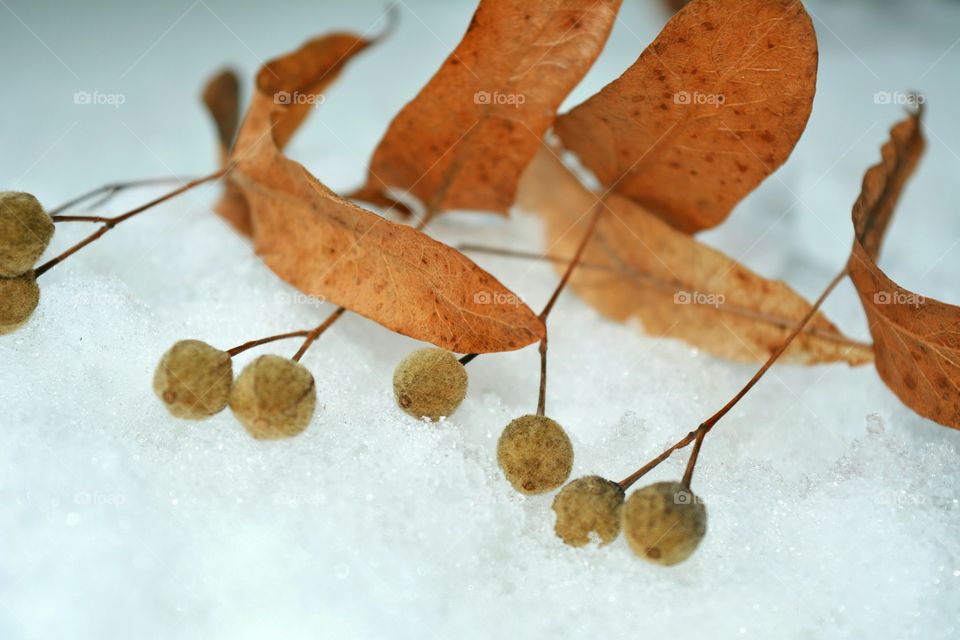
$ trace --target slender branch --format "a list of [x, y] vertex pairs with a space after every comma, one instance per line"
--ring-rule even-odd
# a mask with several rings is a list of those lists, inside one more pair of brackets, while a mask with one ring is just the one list
[[589, 241], [593, 236], [603, 210], [602, 208], [595, 206], [595, 211], [577, 249], [561, 279], [549, 300], [539, 315], [540, 319], [545, 322], [561, 293], [566, 286], [573, 272], [578, 265]]
[[[784, 341], [733, 398], [706, 420], [696, 429], [619, 483], [624, 491], [637, 480], [665, 460], [675, 451], [688, 445], [695, 440], [699, 441], [695, 453], [699, 453], [699, 444], [706, 435], [754, 386], [781, 356], [817, 313], [824, 302], [836, 287], [848, 274], [848, 270], [845, 266], [830, 282], [799, 323]], [[688, 485], [697, 461], [697, 455], [692, 455], [684, 476], [684, 482]]]
[[292, 359], [298, 363], [316, 340], [348, 310], [341, 306], [329, 315], [326, 320], [314, 329], [307, 333], [306, 338], [300, 348]]
[[308, 335], [309, 331], [305, 330], [301, 330], [277, 335], [247, 342], [228, 350], [227, 353], [232, 357], [251, 349], [261, 345], [281, 340], [297, 337], [304, 337]]
[[545, 403], [547, 379], [547, 352], [548, 340], [546, 330], [544, 336], [539, 345], [540, 361], [540, 382], [538, 399], [537, 416], [545, 416]]
[[156, 178], [148, 178], [116, 183], [110, 183], [89, 191], [66, 202], [48, 212], [55, 222], [64, 221], [71, 221], [58, 214], [92, 198], [101, 194], [106, 195], [97, 203], [101, 205], [106, 202], [109, 198], [126, 189], [147, 186], [184, 182], [194, 179], [191, 177], [160, 177]]
[[[582, 255], [590, 239], [592, 238], [602, 211], [599, 207], [595, 207], [595, 212], [572, 259], [546, 258], [556, 261], [561, 261], [567, 263], [567, 268], [550, 298], [538, 317], [544, 324], [559, 296], [567, 284], [574, 269], [579, 266]], [[545, 390], [546, 386], [546, 334], [540, 345], [541, 367], [540, 398], [538, 402], [538, 415], [543, 415]], [[461, 363], [466, 365], [480, 354], [473, 353], [465, 355], [460, 359]], [[516, 255], [520, 253], [494, 249], [490, 253], [498, 253], [502, 251], [502, 255]], [[469, 248], [477, 249], [477, 245], [459, 245], [458, 250]], [[545, 256], [533, 256], [537, 258], [545, 258]]]
[[547, 364], [548, 336], [546, 325], [548, 317], [562, 292], [566, 286], [573, 272], [578, 265], [589, 242], [593, 237], [603, 209], [595, 206], [595, 210], [573, 257], [569, 263], [560, 281], [554, 290], [550, 298], [539, 315], [540, 319], [544, 325], [544, 336], [539, 345], [540, 359], [540, 379], [537, 414], [539, 416], [545, 416], [545, 402], [547, 382]]
[[682, 481], [683, 484], [689, 489], [694, 471], [702, 444], [708, 430], [699, 428], [696, 431], [696, 436], [694, 444]]
[[95, 222], [106, 223], [110, 221], [110, 217], [79, 215], [59, 215], [52, 217], [52, 220], [57, 223], [64, 222]]
[[742, 399], [763, 376], [789, 347], [794, 340], [802, 331], [805, 325], [810, 322], [829, 295], [848, 274], [846, 266], [831, 281], [811, 307], [795, 329], [789, 335], [781, 345], [768, 359], [754, 375], [734, 397], [723, 407], [704, 422], [707, 432]]
[[673, 452], [686, 446], [696, 438], [696, 434], [702, 427], [697, 430], [689, 433], [682, 439], [667, 449], [637, 470], [631, 475], [617, 483], [625, 492], [634, 483], [669, 457]]
[[232, 164], [226, 167], [206, 176], [192, 180], [186, 184], [124, 214], [105, 219], [102, 227], [63, 253], [40, 266], [35, 271], [35, 276], [39, 277], [74, 254], [101, 237], [116, 226], [133, 217], [157, 205], [173, 198], [202, 184], [218, 179], [232, 169]]
[[[593, 262], [580, 261], [579, 268], [617, 274], [644, 283], [668, 293], [677, 293], [680, 282], [670, 283], [641, 272]], [[541, 255], [535, 252], [504, 249], [472, 244], [459, 244], [456, 248], [461, 251], [473, 252], [521, 259], [545, 261], [560, 264], [569, 264], [570, 258], [551, 255]], [[769, 315], [729, 303], [716, 307], [717, 312], [750, 318], [779, 327], [791, 329], [800, 325], [796, 321]], [[842, 335], [815, 327], [808, 327], [804, 330], [805, 334], [840, 344], [864, 348], [870, 348], [869, 344], [851, 340]]]

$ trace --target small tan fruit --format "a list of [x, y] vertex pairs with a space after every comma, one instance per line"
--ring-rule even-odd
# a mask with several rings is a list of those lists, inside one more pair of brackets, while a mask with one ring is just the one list
[[575, 480], [565, 485], [555, 498], [552, 507], [556, 514], [555, 533], [568, 545], [576, 547], [584, 546], [590, 542], [590, 534], [594, 533], [599, 537], [601, 546], [608, 544], [616, 538], [620, 530], [620, 513], [625, 497], [623, 489], [616, 483], [598, 476], [586, 476]]
[[705, 505], [681, 482], [662, 482], [647, 486], [633, 493], [626, 502], [622, 511], [622, 525], [626, 539], [634, 552], [640, 557], [662, 565], [674, 565], [687, 559], [695, 550], [705, 535], [707, 519]]
[[257, 439], [276, 439], [295, 436], [302, 432], [311, 421], [316, 405], [316, 389], [313, 376], [308, 370], [297, 362], [274, 355], [266, 355], [258, 358], [248, 365], [237, 379], [230, 396], [230, 408], [250, 435]]
[[14, 332], [24, 324], [31, 316], [39, 304], [40, 292], [34, 273], [31, 271], [18, 277], [10, 278], [0, 278], [0, 335], [4, 335]]
[[7, 278], [18, 277], [33, 269], [37, 261], [47, 247], [54, 232], [54, 223], [36, 198], [30, 194], [19, 192], [0, 192], [0, 277]]
[[528, 415], [514, 420], [505, 428], [498, 441], [497, 454], [498, 463], [508, 480], [518, 492], [529, 494], [538, 494], [550, 491], [562, 485], [570, 475], [573, 463], [573, 447], [566, 433], [558, 423], [544, 416]]
[[428, 417], [435, 422], [441, 417], [451, 415], [459, 406], [467, 394], [468, 378], [465, 368], [455, 355], [445, 350], [437, 348], [424, 348], [411, 353], [399, 363], [394, 373], [393, 382], [395, 396], [398, 404], [405, 412], [417, 418]]
[[182, 340], [173, 345], [162, 358], [155, 373], [153, 384], [154, 391], [172, 415], [182, 419], [200, 420], [210, 417], [223, 410], [228, 402], [233, 381], [232, 363], [230, 355], [198, 340]]

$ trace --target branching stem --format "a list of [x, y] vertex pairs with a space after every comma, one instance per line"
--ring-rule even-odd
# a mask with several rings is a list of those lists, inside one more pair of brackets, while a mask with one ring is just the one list
[[74, 254], [95, 241], [120, 224], [151, 208], [186, 192], [202, 184], [218, 179], [224, 175], [231, 169], [231, 164], [224, 168], [206, 176], [192, 180], [184, 185], [132, 210], [117, 216], [106, 218], [98, 218], [97, 221], [102, 222], [103, 226], [61, 254], [38, 267], [35, 271], [35, 276], [39, 277]]
[[301, 347], [293, 357], [293, 361], [299, 362], [316, 340], [331, 326], [346, 312], [346, 308], [339, 307], [329, 315], [326, 320], [314, 329], [307, 333], [304, 341]]
[[685, 447], [693, 441], [697, 442], [684, 475], [684, 483], [689, 485], [697, 460], [700, 446], [704, 437], [753, 387], [782, 355], [817, 313], [824, 302], [836, 287], [848, 274], [848, 270], [845, 266], [830, 282], [799, 323], [784, 341], [733, 398], [700, 425], [696, 430], [689, 433], [683, 438], [626, 478], [618, 483], [625, 491], [641, 477], [664, 461], [675, 451]]
[[256, 340], [250, 341], [228, 350], [227, 353], [232, 357], [251, 349], [262, 345], [281, 340], [299, 337], [304, 337], [308, 335], [309, 330], [301, 330], [272, 336]]
[[[64, 211], [68, 210], [99, 195], [104, 196], [92, 206], [99, 206], [104, 204], [116, 194], [126, 189], [175, 183], [182, 183], [192, 181], [194, 177], [172, 177], [147, 178], [116, 183], [110, 183], [89, 191], [66, 202], [48, 212], [54, 222], [85, 221], [83, 216], [67, 216], [61, 215]], [[91, 221], [101, 221], [96, 219]]]

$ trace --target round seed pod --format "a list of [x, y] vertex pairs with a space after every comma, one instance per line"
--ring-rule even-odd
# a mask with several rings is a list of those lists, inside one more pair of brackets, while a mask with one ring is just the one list
[[312, 418], [316, 405], [316, 389], [313, 375], [299, 363], [274, 355], [265, 355], [256, 359], [245, 368], [237, 379], [230, 396], [230, 407], [234, 414], [251, 436], [259, 440], [276, 439], [298, 435], [307, 427]]
[[200, 420], [210, 417], [223, 410], [228, 402], [233, 381], [232, 361], [230, 355], [198, 340], [183, 340], [174, 344], [163, 356], [155, 372], [153, 383], [154, 392], [173, 416], [183, 419]]
[[436, 422], [441, 417], [451, 415], [458, 407], [466, 396], [468, 381], [466, 369], [454, 354], [440, 348], [424, 348], [412, 352], [399, 363], [394, 373], [393, 382], [395, 397], [398, 404], [405, 412], [417, 418], [427, 417]]
[[616, 483], [598, 476], [586, 476], [575, 480], [564, 486], [555, 498], [552, 507], [556, 514], [555, 533], [568, 545], [578, 547], [589, 544], [591, 532], [599, 537], [601, 546], [608, 544], [616, 538], [620, 530], [621, 509], [624, 503], [625, 495], [623, 489]]
[[37, 261], [47, 247], [54, 232], [54, 223], [36, 198], [30, 194], [19, 192], [0, 192], [0, 277], [11, 278], [19, 276], [33, 269]]
[[5, 335], [13, 332], [25, 324], [39, 304], [40, 290], [33, 272], [29, 272], [15, 278], [0, 278], [0, 335]]
[[573, 447], [566, 433], [558, 423], [544, 416], [527, 415], [516, 419], [507, 425], [498, 440], [497, 453], [498, 462], [507, 479], [517, 491], [526, 494], [538, 494], [550, 491], [562, 485], [570, 475], [573, 462]]
[[622, 525], [626, 539], [636, 555], [662, 565], [674, 565], [687, 559], [695, 550], [705, 535], [707, 519], [705, 505], [681, 482], [662, 482], [647, 486], [633, 493], [626, 502], [622, 511]]

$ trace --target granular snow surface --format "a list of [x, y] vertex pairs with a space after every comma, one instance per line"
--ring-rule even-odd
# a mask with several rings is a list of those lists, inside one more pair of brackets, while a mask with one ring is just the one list
[[[396, 408], [391, 389], [392, 368], [418, 344], [356, 316], [345, 316], [303, 359], [318, 383], [318, 413], [303, 435], [279, 443], [253, 441], [227, 411], [201, 424], [172, 419], [150, 390], [153, 370], [164, 351], [178, 339], [196, 338], [225, 349], [251, 339], [316, 325], [334, 306], [303, 297], [273, 275], [211, 209], [220, 186], [200, 188], [127, 223], [42, 278], [42, 304], [26, 328], [0, 340], [0, 638], [689, 638], [951, 638], [960, 636], [960, 433], [924, 420], [900, 403], [869, 366], [776, 367], [705, 441], [694, 485], [709, 510], [708, 534], [690, 561], [669, 569], [635, 559], [622, 538], [605, 548], [568, 549], [553, 534], [552, 496], [522, 497], [511, 489], [496, 467], [495, 442], [505, 424], [537, 406], [538, 349], [480, 357], [469, 365], [470, 393], [459, 411], [439, 424], [419, 423]], [[49, 207], [103, 182], [146, 176], [204, 174], [215, 166], [214, 135], [196, 96], [205, 77], [228, 61], [250, 78], [260, 62], [320, 32], [382, 29], [383, 3], [252, 2], [77, 3], [6, 0], [0, 8], [0, 46], [5, 58], [0, 187], [33, 192]], [[957, 123], [960, 3], [809, 2], [821, 44], [820, 86], [810, 126], [788, 163], [703, 240], [813, 298], [845, 260], [851, 241], [850, 206], [901, 108], [874, 98], [876, 93], [922, 89], [928, 101], [928, 151], [893, 223], [880, 265], [905, 288], [958, 303], [960, 127]], [[576, 451], [574, 474], [623, 478], [726, 402], [754, 370], [604, 319], [567, 291], [551, 317], [548, 413], [567, 428]], [[393, 114], [421, 87], [460, 37], [473, 8], [470, 2], [402, 1], [395, 36], [353, 61], [291, 147], [289, 153], [337, 191], [360, 184], [368, 157]], [[666, 20], [657, 2], [626, 2], [606, 51], [566, 106], [577, 104], [624, 70]], [[451, 214], [429, 228], [439, 240], [545, 251], [538, 218], [518, 210], [509, 219]], [[549, 265], [478, 254], [475, 259], [538, 310], [558, 280]], [[870, 340], [853, 288], [845, 283], [828, 302], [825, 312], [852, 337]], [[117, 214], [163, 192], [156, 188], [123, 193], [105, 208]], [[262, 352], [292, 356], [300, 343], [288, 340], [237, 357], [235, 372]], [[91, 229], [62, 224], [47, 255], [61, 251]], [[678, 455], [650, 474], [650, 481], [680, 478], [686, 455]], [[75, 92], [123, 95], [123, 104], [76, 104]]]

